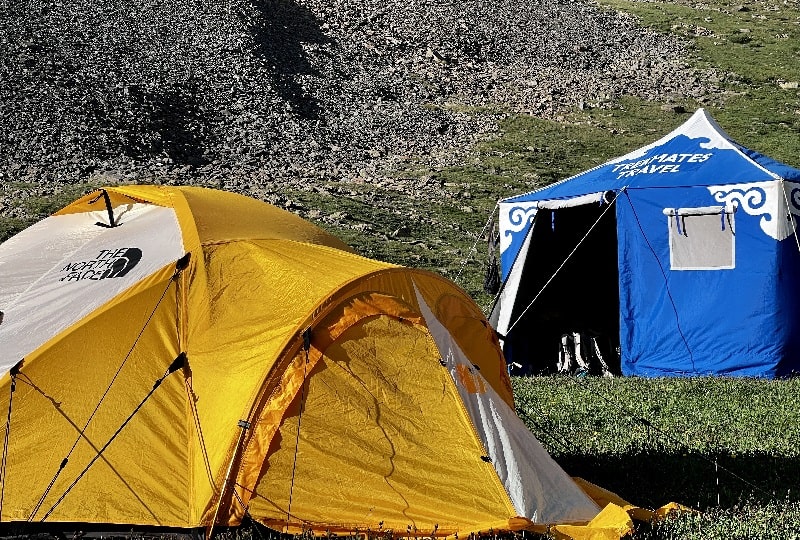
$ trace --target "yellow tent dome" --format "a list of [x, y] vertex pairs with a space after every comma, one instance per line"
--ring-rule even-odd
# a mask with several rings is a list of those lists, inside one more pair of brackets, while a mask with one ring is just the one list
[[278, 530], [347, 531], [371, 529], [426, 536], [529, 527], [539, 524], [588, 522], [600, 511], [597, 505], [555, 464], [514, 413], [512, 391], [497, 340], [480, 310], [456, 285], [432, 273], [404, 268], [360, 257], [333, 236], [291, 214], [240, 195], [188, 187], [133, 186], [108, 188], [91, 193], [0, 245], [0, 353], [2, 418], [8, 418], [0, 506], [1, 522], [90, 523], [192, 528], [239, 524], [245, 515]]

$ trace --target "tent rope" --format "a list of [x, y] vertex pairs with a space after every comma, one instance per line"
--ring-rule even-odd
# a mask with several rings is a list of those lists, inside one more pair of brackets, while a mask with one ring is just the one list
[[494, 296], [499, 291], [501, 278], [497, 255], [497, 251], [500, 241], [500, 235], [497, 222], [493, 219], [486, 235], [487, 239], [487, 265], [484, 278], [483, 289], [487, 294]]
[[4, 443], [2, 455], [2, 464], [0, 470], [0, 522], [2, 522], [2, 512], [4, 497], [5, 486], [7, 478], [7, 463], [8, 449], [14, 393], [16, 389], [16, 379], [23, 361], [19, 361], [15, 366], [11, 368], [10, 373], [11, 380], [7, 416], [7, 420], [4, 437]]
[[307, 371], [309, 363], [309, 354], [312, 334], [310, 326], [303, 333], [303, 347], [305, 354], [304, 370], [302, 383], [299, 409], [295, 444], [292, 469], [288, 504], [287, 511], [287, 532], [290, 521], [296, 469], [300, 435], [301, 423], [304, 407], [306, 388]]
[[[618, 411], [621, 415], [632, 423], [643, 425], [651, 431], [675, 444], [683, 450], [691, 452], [693, 450], [686, 443], [654, 425], [653, 421], [630, 411], [623, 405], [604, 394], [591, 388], [586, 378], [572, 377], [567, 377], [572, 383], [583, 387], [586, 392], [605, 401]], [[577, 448], [569, 443], [562, 433], [557, 434], [537, 423], [525, 409], [519, 408], [518, 412], [536, 428], [547, 435], [560, 446], [563, 451], [576, 453]], [[698, 454], [701, 459], [714, 466], [716, 471], [720, 470], [749, 487], [763, 494], [773, 496], [768, 491], [744, 478], [727, 468], [719, 464], [717, 459]], [[546, 417], [543, 413], [530, 404], [525, 406], [535, 409], [541, 417]]]
[[[231, 476], [234, 472], [234, 466], [237, 460], [248, 430], [253, 426], [249, 420], [241, 419], [236, 423], [240, 429], [238, 438], [231, 451], [231, 456], [223, 482], [218, 495], [213, 516], [209, 524], [206, 528], [205, 539], [210, 540], [213, 536], [213, 530], [216, 525], [219, 513], [221, 509], [231, 481]], [[239, 484], [234, 481], [234, 487], [233, 491], [235, 495], [235, 486]]]
[[675, 316], [677, 330], [687, 350], [692, 367], [693, 372], [697, 372], [693, 354], [681, 325], [679, 312], [675, 301], [673, 297], [669, 286], [668, 277], [663, 265], [654, 248], [650, 242], [644, 230], [638, 215], [629, 194], [626, 192], [626, 196], [641, 234], [644, 239], [658, 266], [663, 277], [665, 289]]
[[57, 470], [26, 521], [31, 522], [40, 509], [45, 500], [59, 476], [68, 463], [69, 459], [80, 441], [85, 435], [86, 430], [98, 411], [133, 352], [145, 331], [167, 294], [170, 288], [182, 271], [188, 266], [189, 253], [177, 261], [175, 272], [162, 293], [159, 299], [146, 320], [124, 358], [118, 367], [110, 382], [83, 426], [68, 452], [61, 462]]
[[[502, 280], [498, 291], [494, 296], [491, 306], [488, 310], [484, 310], [484, 312], [489, 318], [494, 312], [510, 278], [518, 259], [521, 255], [521, 248], [515, 255], [513, 262], [510, 266], [508, 274], [505, 279]], [[539, 213], [537, 212], [531, 220], [528, 228], [521, 243], [524, 244], [532, 233]]]
[[476, 237], [475, 241], [466, 256], [462, 262], [458, 272], [453, 280], [457, 284], [461, 285], [460, 280], [462, 274], [466, 266], [471, 259], [477, 252], [477, 244], [484, 236], [494, 220], [494, 214], [498, 209], [500, 204], [496, 204], [489, 216], [489, 218], [481, 231]]
[[544, 418], [545, 416], [540, 409], [531, 404], [526, 404], [525, 408], [517, 408], [517, 412], [535, 427], [539, 433], [543, 433], [548, 436], [551, 441], [556, 442], [560, 449], [566, 453], [577, 453], [577, 447], [569, 442], [563, 435], [547, 428], [542, 424], [536, 421], [526, 408], [534, 409], [534, 413], [540, 418]]
[[258, 526], [259, 522], [253, 517], [249, 511], [249, 506], [246, 506], [244, 502], [239, 494], [235, 488], [239, 487], [243, 489], [247, 489], [237, 482], [235, 482], [233, 493], [236, 498], [243, 509], [245, 516], [248, 517], [253, 524], [257, 534], [260, 540], [264, 540], [264, 538], [260, 531]]
[[130, 421], [141, 409], [165, 379], [172, 373], [179, 370], [185, 366], [187, 358], [186, 353], [181, 352], [173, 361], [162, 376], [156, 380], [152, 387], [144, 398], [137, 406], [102, 447], [98, 450], [96, 454], [45, 514], [40, 521], [43, 522], [47, 519], [86, 473], [122, 431]]
[[538, 292], [513, 323], [507, 328], [506, 335], [510, 333], [513, 329], [522, 319], [545, 290], [555, 278], [592, 232], [599, 222], [614, 205], [621, 193], [626, 192], [626, 188], [622, 188], [613, 198], [577, 244]]
[[216, 489], [216, 485], [214, 480], [209, 457], [197, 408], [196, 401], [196, 396], [194, 392], [189, 379], [187, 377], [186, 384], [187, 397], [190, 404], [190, 408], [198, 437], [199, 444], [203, 458], [206, 471], [208, 478], [213, 489]]
[[797, 225], [794, 214], [791, 212], [792, 205], [786, 193], [785, 187], [781, 186], [783, 193], [784, 197], [787, 207], [787, 218], [791, 221], [792, 225], [792, 231], [795, 238], [795, 242], [798, 248], [799, 253], [800, 251], [800, 238], [798, 238], [797, 229]]

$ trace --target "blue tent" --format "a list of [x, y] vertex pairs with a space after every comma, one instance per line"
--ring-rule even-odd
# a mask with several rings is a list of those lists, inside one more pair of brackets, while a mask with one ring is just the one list
[[499, 206], [502, 287], [490, 317], [504, 344], [507, 361], [533, 365], [555, 354], [561, 334], [581, 331], [600, 338], [610, 355], [617, 357], [622, 375], [673, 376], [717, 374], [773, 378], [800, 371], [800, 243], [795, 231], [800, 208], [800, 171], [736, 144], [702, 108], [685, 123], [656, 142], [580, 174], [532, 192], [502, 200]]

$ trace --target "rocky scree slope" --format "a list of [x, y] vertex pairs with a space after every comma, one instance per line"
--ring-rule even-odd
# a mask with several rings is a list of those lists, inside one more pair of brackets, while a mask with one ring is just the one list
[[218, 186], [289, 206], [281, 190], [345, 182], [375, 183], [406, 196], [437, 197], [443, 188], [428, 184], [421, 192], [412, 175], [396, 175], [396, 171], [414, 168], [434, 169], [463, 162], [475, 142], [497, 132], [498, 110], [552, 117], [573, 106], [600, 106], [612, 97], [626, 94], [664, 102], [675, 96], [700, 98], [715, 91], [712, 78], [687, 68], [687, 52], [683, 43], [639, 28], [631, 18], [579, 0], [500, 0], [488, 4], [474, 0], [362, 0], [219, 0], [0, 0], [0, 214], [26, 218], [22, 198], [53, 193], [69, 183], [156, 182]]

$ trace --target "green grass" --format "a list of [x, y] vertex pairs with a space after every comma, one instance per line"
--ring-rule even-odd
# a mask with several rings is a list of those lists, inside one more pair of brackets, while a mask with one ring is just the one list
[[796, 2], [749, 2], [733, 1], [693, 2], [691, 6], [683, 2], [637, 2], [629, 0], [601, 0], [600, 4], [637, 15], [642, 24], [662, 33], [672, 33], [692, 41], [694, 61], [698, 67], [712, 67], [732, 74], [723, 87], [731, 96], [721, 96], [722, 104], [709, 107], [710, 111], [722, 126], [741, 144], [795, 166], [800, 166], [800, 91], [796, 88], [782, 88], [781, 84], [800, 82], [800, 5]]
[[18, 218], [0, 216], [0, 242], [4, 241], [26, 227], [32, 224], [34, 220], [30, 220]]
[[693, 40], [700, 63], [734, 73], [745, 83], [776, 83], [780, 81], [800, 81], [800, 28], [797, 23], [800, 19], [800, 6], [795, 2], [750, 2], [719, 0], [708, 2], [680, 2], [670, 1], [640, 2], [628, 0], [601, 0], [600, 4], [637, 15], [644, 24], [662, 33], [672, 33]]
[[636, 538], [731, 538], [753, 526], [754, 515], [778, 528], [773, 537], [789, 538], [788, 533], [800, 534], [800, 493], [797, 489], [800, 467], [800, 379], [774, 381], [722, 378], [662, 379], [576, 377], [520, 377], [513, 380], [518, 412], [550, 453], [570, 475], [579, 476], [615, 492], [633, 504], [653, 508], [674, 501], [703, 512], [681, 515], [636, 534]]
[[[389, 189], [358, 185], [344, 187], [334, 184], [283, 193], [297, 207], [296, 211], [341, 238], [365, 256], [411, 267], [428, 269], [455, 280], [480, 302], [487, 304], [491, 299], [482, 293], [482, 277], [485, 266], [486, 243], [478, 237], [498, 199], [509, 189], [524, 187], [518, 183], [498, 184], [493, 177], [472, 170], [464, 171], [459, 170], [422, 175], [416, 172], [405, 172], [415, 184], [429, 183], [445, 193], [443, 200], [432, 201], [422, 197], [419, 201], [407, 198]], [[474, 246], [476, 253], [470, 253]]]
[[778, 500], [762, 504], [742, 503], [730, 508], [714, 508], [701, 513], [688, 513], [670, 516], [662, 522], [654, 524], [651, 528], [643, 528], [634, 536], [642, 540], [678, 539], [701, 538], [705, 540], [757, 539], [762, 540], [779, 540], [796, 539], [800, 537], [800, 504], [795, 501]]

